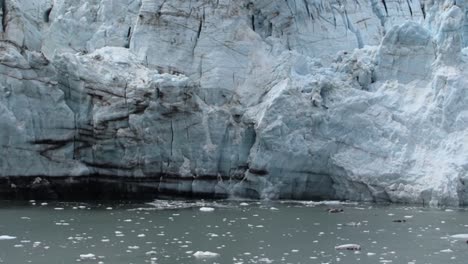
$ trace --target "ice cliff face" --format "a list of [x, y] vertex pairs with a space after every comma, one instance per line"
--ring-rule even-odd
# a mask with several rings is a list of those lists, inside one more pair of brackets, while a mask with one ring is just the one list
[[[412, 1], [344, 0], [242, 0], [238, 1], [216, 0], [2, 0], [1, 4], [2, 26], [0, 49], [0, 171], [1, 192], [11, 195], [28, 189], [41, 188], [63, 178], [68, 187], [85, 179], [89, 184], [103, 181], [134, 182], [158, 194], [222, 197], [235, 196], [262, 198], [322, 198], [421, 203], [437, 205], [456, 205], [468, 203], [465, 182], [468, 178], [468, 79], [463, 49], [468, 43], [467, 10], [463, 1], [445, 0]], [[141, 190], [127, 187], [129, 193]], [[47, 187], [47, 192], [60, 192]]]

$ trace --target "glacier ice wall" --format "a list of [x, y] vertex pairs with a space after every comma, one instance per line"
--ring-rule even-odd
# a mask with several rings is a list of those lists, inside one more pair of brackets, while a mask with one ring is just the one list
[[[285, 1], [257, 0], [170, 0], [2, 0], [1, 4], [2, 26], [0, 45], [0, 192], [9, 194], [50, 185], [58, 179], [64, 179], [64, 188], [84, 179], [90, 184], [101, 181], [136, 182], [158, 194], [215, 197], [235, 196], [260, 198], [337, 199], [422, 203], [436, 205], [458, 205], [468, 203], [465, 182], [468, 178], [468, 91], [465, 48], [468, 43], [468, 19], [464, 1], [442, 0], [409, 1], [403, 0], [289, 0]], [[139, 192], [138, 188], [125, 188], [129, 192]]]

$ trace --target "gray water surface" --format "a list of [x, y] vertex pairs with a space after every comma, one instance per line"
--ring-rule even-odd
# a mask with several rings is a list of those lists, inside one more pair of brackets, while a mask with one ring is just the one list
[[[36, 200], [25, 203], [0, 202], [0, 236], [12, 236], [17, 238], [0, 240], [0, 263], [42, 263], [46, 264], [63, 263], [172, 263], [314, 263], [416, 263], [468, 263], [468, 245], [465, 241], [450, 239], [450, 235], [468, 233], [468, 211], [461, 209], [449, 210], [402, 206], [380, 206], [368, 204], [319, 204], [307, 202], [244, 202], [240, 201], [220, 202], [157, 201], [150, 203], [102, 204], [92, 203], [43, 203]], [[335, 251], [335, 245], [357, 243], [363, 248], [359, 251]], [[208, 251], [220, 255], [210, 258], [196, 258], [193, 254], [198, 251]], [[343, 213], [330, 213], [325, 210], [331, 207], [344, 208]], [[202, 212], [201, 207], [215, 208], [213, 212]], [[406, 220], [398, 224], [392, 220]]]

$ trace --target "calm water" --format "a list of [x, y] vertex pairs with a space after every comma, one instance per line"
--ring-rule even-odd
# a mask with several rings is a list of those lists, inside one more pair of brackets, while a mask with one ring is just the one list
[[[329, 213], [325, 210], [332, 205], [291, 202], [274, 203], [270, 202], [178, 202], [156, 201], [152, 204], [113, 204], [57, 203], [42, 204], [38, 201], [23, 203], [0, 202], [0, 236], [12, 236], [17, 238], [0, 240], [0, 263], [42, 263], [46, 264], [65, 263], [172, 263], [335, 263], [431, 263], [435, 264], [450, 263], [468, 263], [468, 244], [447, 237], [455, 234], [468, 233], [468, 211], [461, 209], [448, 210], [398, 206], [380, 206], [365, 204], [334, 205], [345, 210], [341, 213]], [[335, 245], [354, 243], [362, 245], [361, 251], [337, 251]], [[201, 259], [192, 255], [198, 251], [209, 251], [220, 255], [216, 257]], [[202, 206], [214, 208], [212, 212], [199, 211]], [[405, 223], [395, 223], [395, 219], [406, 219]]]

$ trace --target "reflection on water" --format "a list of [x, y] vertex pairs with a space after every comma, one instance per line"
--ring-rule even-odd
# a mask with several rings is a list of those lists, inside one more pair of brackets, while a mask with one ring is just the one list
[[[451, 237], [451, 235], [468, 233], [468, 211], [461, 209], [448, 210], [401, 206], [382, 206], [350, 203], [274, 202], [237, 201], [221, 202], [185, 201], [157, 201], [145, 204], [137, 203], [114, 204], [64, 203], [31, 201], [27, 203], [0, 202], [0, 263], [127, 263], [301, 263], [434, 263], [465, 263], [468, 256], [468, 245], [463, 236]], [[344, 244], [359, 244], [361, 251], [336, 250], [335, 247]], [[329, 212], [328, 208], [343, 208], [343, 213], [336, 209]]]

